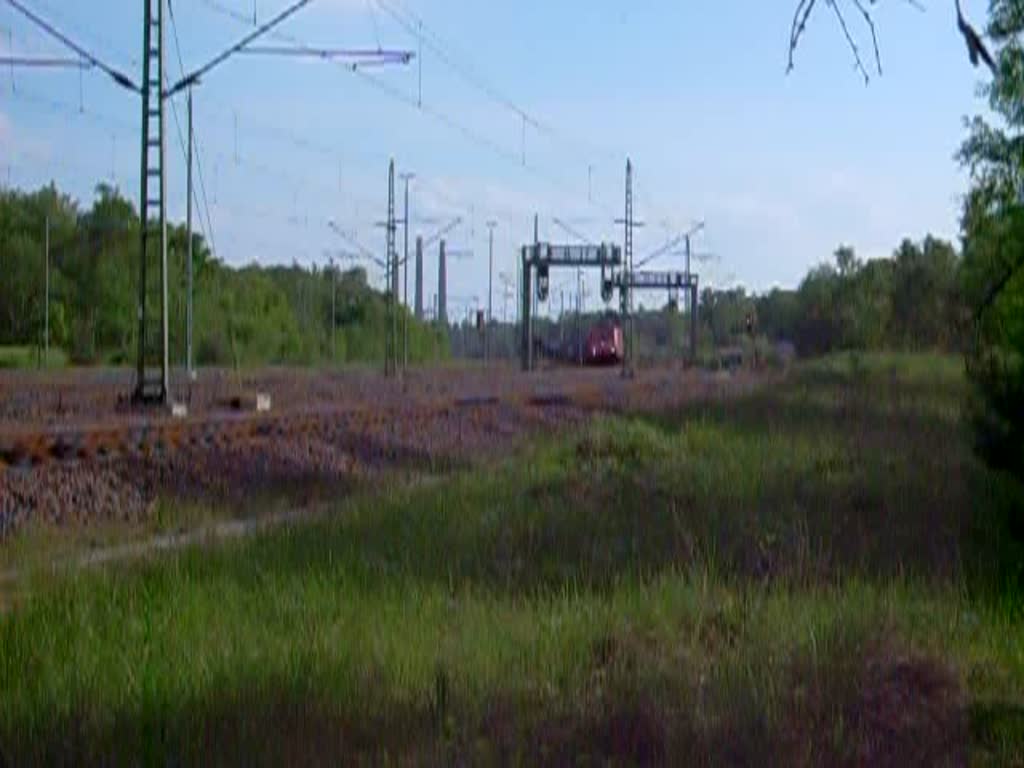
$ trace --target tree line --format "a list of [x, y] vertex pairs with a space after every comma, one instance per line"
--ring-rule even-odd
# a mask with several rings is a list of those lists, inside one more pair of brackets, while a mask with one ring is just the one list
[[[44, 344], [47, 221], [49, 225], [49, 344], [65, 350], [73, 362], [84, 364], [121, 364], [135, 359], [139, 218], [134, 206], [114, 188], [101, 183], [88, 210], [51, 184], [33, 192], [0, 188], [0, 345], [37, 346]], [[382, 361], [385, 353], [386, 303], [383, 295], [369, 287], [365, 270], [360, 267], [344, 270], [293, 265], [230, 267], [214, 257], [202, 235], [193, 234], [194, 311], [194, 351], [200, 365], [306, 364]], [[184, 226], [168, 223], [170, 353], [174, 362], [184, 361], [187, 237]], [[409, 324], [409, 351], [411, 361], [434, 360], [448, 355], [447, 335], [409, 317]]]
[[846, 350], [960, 351], [963, 346], [966, 310], [961, 286], [963, 262], [953, 244], [930, 235], [919, 241], [904, 239], [890, 258], [862, 261], [850, 245], [839, 246], [832, 259], [811, 269], [795, 290], [775, 289], [761, 295], [747, 296], [743, 290], [704, 291], [702, 309], [712, 337], [720, 342], [746, 332], [746, 319], [751, 318], [753, 331], [770, 339], [790, 341], [802, 357]]
[[[987, 21], [981, 34], [965, 19], [959, 1], [956, 5], [957, 26], [965, 41], [969, 59], [976, 68], [984, 64], [993, 77], [980, 90], [987, 99], [991, 117], [976, 116], [968, 125], [968, 135], [959, 152], [959, 161], [972, 174], [961, 223], [963, 246], [958, 274], [960, 321], [956, 326], [963, 347], [968, 375], [973, 385], [970, 411], [979, 451], [992, 464], [1024, 477], [1024, 38], [1024, 0], [990, 0]], [[794, 54], [816, 2], [797, 3], [790, 40], [790, 69]], [[866, 76], [855, 39], [849, 33], [843, 13], [830, 2], [860, 67]], [[880, 74], [881, 66], [872, 13], [857, 5], [870, 30]], [[1017, 517], [1024, 526], [1024, 514]]]

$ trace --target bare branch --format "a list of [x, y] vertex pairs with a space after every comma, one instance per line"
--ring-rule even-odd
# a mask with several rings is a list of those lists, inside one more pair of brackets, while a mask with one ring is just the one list
[[855, 5], [862, 15], [866, 24], [869, 29], [871, 34], [876, 66], [879, 76], [882, 76], [882, 66], [876, 26], [870, 13], [864, 6], [862, 0], [854, 0]]
[[789, 48], [789, 57], [787, 69], [787, 73], [792, 72], [795, 66], [794, 61], [794, 55], [804, 32], [809, 18], [816, 4], [816, 0], [800, 0], [795, 12], [791, 28], [791, 34]]
[[[842, 4], [845, 3], [859, 14], [871, 37], [875, 71], [880, 77], [883, 72], [877, 29], [873, 14], [880, 0], [822, 0], [833, 10], [847, 44], [854, 56], [857, 71], [869, 82], [870, 74], [864, 62], [856, 37], [847, 20], [847, 13]], [[805, 32], [809, 19], [818, 4], [817, 0], [799, 0], [794, 13], [789, 44], [787, 74], [793, 70], [795, 53]], [[901, 0], [919, 11], [924, 11], [924, 7], [919, 0]]]
[[870, 81], [870, 77], [864, 65], [857, 45], [849, 30], [843, 13], [838, 4], [838, 0], [826, 0], [827, 3], [833, 10], [848, 44], [854, 56], [856, 68], [860, 71], [867, 85]]

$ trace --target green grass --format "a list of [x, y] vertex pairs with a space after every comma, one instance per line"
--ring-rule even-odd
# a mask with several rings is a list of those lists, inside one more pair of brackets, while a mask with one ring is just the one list
[[32, 369], [42, 367], [49, 369], [62, 368], [68, 366], [68, 357], [63, 350], [51, 347], [48, 353], [43, 354], [41, 350], [35, 347], [15, 346], [0, 346], [0, 369]]
[[704, 404], [658, 418], [601, 420], [578, 433], [545, 442], [495, 468], [464, 474], [433, 486], [356, 494], [324, 521], [137, 564], [67, 578], [37, 577], [20, 605], [0, 620], [0, 747], [10, 762], [201, 762], [215, 755], [226, 762], [570, 762], [583, 761], [780, 764], [1003, 764], [1024, 761], [1024, 611], [1020, 545], [1004, 535], [1008, 517], [1024, 503], [1021, 486], [986, 470], [971, 457], [958, 415], [964, 382], [945, 361], [894, 360], [828, 363], [800, 370], [782, 387], [738, 401]]

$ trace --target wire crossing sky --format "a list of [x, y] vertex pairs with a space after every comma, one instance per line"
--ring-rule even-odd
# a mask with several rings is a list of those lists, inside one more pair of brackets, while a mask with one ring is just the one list
[[[975, 94], [978, 74], [965, 62], [954, 22], [943, 6], [921, 12], [904, 3], [881, 4], [876, 15], [884, 74], [864, 87], [842, 35], [826, 15], [810, 21], [794, 73], [786, 74], [791, 9], [788, 4], [725, 0], [684, 3], [567, 2], [470, 3], [453, 0], [313, 0], [259, 42], [267, 48], [315, 51], [409, 51], [412, 60], [361, 66], [326, 56], [237, 56], [224, 61], [194, 89], [199, 161], [195, 219], [227, 263], [325, 263], [340, 243], [327, 224], [332, 221], [383, 253], [384, 233], [373, 225], [386, 215], [387, 161], [417, 176], [410, 184], [412, 236], [458, 215], [465, 222], [448, 236], [450, 249], [472, 249], [474, 256], [450, 265], [451, 296], [484, 296], [486, 289], [487, 220], [495, 219], [495, 273], [515, 273], [516, 248], [533, 237], [533, 213], [539, 213], [542, 240], [620, 242], [626, 156], [634, 161], [639, 260], [703, 220], [707, 223], [693, 247], [718, 259], [701, 265], [704, 284], [742, 284], [755, 290], [794, 285], [810, 266], [828, 259], [839, 243], [850, 243], [866, 258], [889, 255], [902, 237], [935, 233], [955, 240], [966, 177], [952, 158], [964, 134], [962, 118], [985, 109]], [[87, 204], [98, 182], [116, 183], [133, 201], [138, 197], [138, 98], [102, 73], [108, 70], [136, 82], [141, 76], [141, 3], [131, 0], [64, 3], [57, 0], [16, 0], [71, 39], [105, 69], [0, 68], [0, 182], [29, 189], [52, 180]], [[172, 0], [167, 46], [168, 88], [294, 4], [286, 0]], [[0, 55], [66, 59], [75, 55], [5, 2], [0, 2]], [[173, 118], [168, 125], [169, 215], [184, 220], [184, 159]], [[670, 248], [651, 266], [679, 266]], [[436, 252], [426, 254], [426, 275], [436, 274]], [[184, 93], [171, 100], [184, 116]], [[596, 285], [589, 288], [591, 308], [598, 306]]]

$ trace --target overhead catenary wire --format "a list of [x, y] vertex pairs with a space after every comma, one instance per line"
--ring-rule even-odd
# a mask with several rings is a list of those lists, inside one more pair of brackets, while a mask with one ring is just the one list
[[104, 72], [120, 86], [132, 91], [139, 92], [140, 88], [132, 79], [115, 68], [107, 64], [26, 6], [19, 0], [4, 0], [11, 6], [44, 32], [55, 39], [87, 61]]
[[[594, 147], [590, 142], [569, 136], [548, 121], [542, 120], [514, 102], [491, 85], [470, 67], [457, 61], [458, 57], [445, 50], [448, 44], [436, 33], [432, 33], [429, 27], [420, 16], [409, 9], [402, 0], [376, 0], [379, 6], [386, 10], [408, 33], [427, 46], [442, 62], [468, 82], [493, 100], [504, 106], [522, 119], [524, 126], [528, 125], [575, 152], [580, 153], [580, 147], [587, 146], [601, 155], [619, 162], [626, 154], [604, 148]], [[588, 188], [594, 164], [588, 163]], [[647, 206], [653, 210], [657, 207], [648, 201]], [[593, 195], [588, 192], [588, 200]]]
[[[316, 151], [326, 154], [332, 154], [336, 151], [320, 143], [301, 136], [294, 131], [271, 127], [271, 129], [280, 134], [285, 140], [310, 151]], [[214, 0], [203, 0], [203, 4], [220, 13], [244, 24], [250, 24], [252, 20]], [[463, 201], [457, 201], [449, 195], [441, 192], [439, 188], [424, 177], [420, 179], [438, 193], [437, 196], [456, 208], [468, 214], [471, 205]], [[404, 94], [373, 77], [368, 77], [370, 84], [386, 90], [390, 95], [408, 103], [409, 101]], [[306, 44], [292, 36], [276, 31], [270, 36], [298, 46], [301, 51]], [[470, 131], [469, 139], [485, 143], [489, 149], [503, 152], [502, 147], [474, 134]], [[357, 65], [341, 64], [344, 69], [352, 71], [357, 69]], [[344, 153], [337, 149], [338, 157], [343, 157]], [[384, 159], [385, 155], [378, 153], [379, 157]]]
[[[189, 74], [184, 76], [173, 86], [167, 92], [168, 97], [199, 82], [203, 76], [221, 64], [256, 39], [267, 33], [304, 7], [310, 4], [314, 0], [298, 0], [286, 8], [268, 21], [258, 26], [250, 33], [246, 35], [240, 40], [214, 57], [209, 61]], [[8, 0], [8, 2], [17, 2], [17, 0]]]
[[[100, 112], [88, 106], [75, 104], [39, 94], [21, 86], [10, 94], [10, 99], [33, 107], [37, 107], [63, 119], [64, 116], [93, 123], [107, 134], [113, 140], [115, 148], [109, 173], [110, 180], [117, 187], [123, 180], [118, 177], [116, 169], [116, 145], [118, 141], [128, 144], [135, 137], [136, 125], [127, 121], [106, 113]], [[86, 166], [73, 164], [62, 158], [55, 159], [46, 153], [37, 153], [33, 155], [21, 147], [22, 154], [31, 155], [37, 158], [43, 166], [77, 168], [84, 171]], [[94, 177], [87, 186], [91, 188], [95, 181]]]
[[438, 33], [432, 31], [421, 16], [410, 10], [403, 0], [376, 0], [377, 4], [389, 13], [401, 27], [420, 42], [424, 44], [446, 65], [468, 83], [497, 103], [503, 106], [521, 119], [524, 125], [528, 125], [583, 157], [589, 154], [596, 154], [619, 163], [627, 153], [597, 146], [576, 136], [570, 136], [553, 125], [551, 121], [542, 119], [501, 92], [465, 62], [459, 62], [460, 55], [444, 50], [453, 46], [442, 38]]
[[[469, 140], [487, 148], [512, 162], [516, 161], [515, 153], [508, 150], [500, 144], [466, 126], [442, 110], [432, 108], [428, 105], [427, 111], [435, 119], [452, 129], [457, 131]], [[387, 83], [366, 73], [358, 73], [368, 84], [413, 107], [413, 100], [396, 88]], [[209, 201], [206, 195], [205, 179], [202, 170], [202, 158], [197, 156], [197, 164], [200, 168], [200, 183], [199, 188], [204, 197], [202, 209], [207, 221], [206, 227], [212, 229], [212, 222], [209, 211]], [[529, 124], [541, 130], [551, 128], [545, 122], [530, 114], [510, 100], [506, 100], [511, 104], [511, 108], [524, 115], [529, 119]], [[542, 179], [552, 183], [562, 189], [573, 190], [572, 186], [531, 166], [527, 170]], [[273, 20], [257, 29], [254, 34], [246, 36], [245, 40], [251, 40], [258, 33], [272, 25], [277, 18], [283, 20], [283, 16], [301, 7], [305, 3], [297, 3]], [[425, 28], [422, 19], [415, 17], [418, 34], [426, 36], [431, 34], [429, 28]], [[244, 42], [237, 44], [213, 61], [209, 66], [224, 60], [231, 52], [239, 49]], [[492, 90], [498, 99], [506, 98], [484, 82], [483, 86]], [[439, 38], [434, 34], [435, 45], [431, 48], [440, 48], [441, 44], [436, 42]], [[247, 17], [244, 22], [255, 24], [254, 20]], [[461, 66], [450, 56], [454, 67]], [[465, 203], [460, 203], [460, 208], [466, 208]], [[187, 79], [184, 75], [184, 67], [182, 67], [183, 80]], [[179, 46], [178, 54], [180, 63], [181, 55]], [[344, 69], [355, 69], [346, 65]], [[316, 49], [312, 49], [312, 53], [317, 53]], [[474, 77], [473, 73], [469, 73], [469, 77]], [[179, 124], [179, 142], [181, 141]], [[310, 46], [304, 46], [308, 51]], [[173, 5], [171, 13], [173, 19]], [[420, 106], [417, 100], [416, 107]], [[305, 142], [311, 146], [311, 142]]]
[[[71, 22], [67, 13], [69, 9], [79, 6], [85, 9], [87, 3], [69, 3], [65, 0], [31, 0], [31, 5], [41, 13], [45, 13], [51, 23], [74, 27], [76, 40], [81, 44], [89, 43], [88, 47], [101, 54], [106, 61], [124, 71], [130, 73], [136, 71], [140, 66], [137, 50], [124, 48], [122, 43], [104, 32], [78, 18]], [[104, 21], [103, 17], [98, 17], [100, 21]]]
[[[43, 107], [52, 112], [82, 117], [133, 133], [137, 131], [137, 125], [126, 120], [106, 113], [99, 112], [84, 104], [75, 105], [49, 96], [44, 96], [27, 89], [22, 84], [10, 97], [18, 101]], [[120, 134], [124, 138], [129, 137], [124, 134]]]
[[557, 226], [567, 233], [579, 240], [585, 244], [590, 245], [594, 244], [592, 240], [558, 217], [553, 217], [552, 222]]
[[[518, 159], [513, 152], [508, 151], [498, 143], [466, 126], [442, 110], [432, 108], [428, 104], [428, 111], [434, 118], [460, 133], [468, 139], [484, 146], [518, 164]], [[205, 216], [206, 222], [200, 217], [200, 226], [209, 231], [211, 244], [216, 250], [213, 234], [213, 225], [203, 170], [203, 160], [198, 138], [196, 138], [198, 174], [199, 178], [198, 193], [202, 195], [202, 204], [196, 199], [196, 204], [201, 212], [200, 216]], [[414, 106], [413, 100], [407, 97], [397, 89], [391, 88], [386, 82], [363, 73], [359, 73], [364, 80], [378, 89], [391, 91], [390, 95], [397, 97], [410, 106]], [[569, 185], [530, 166], [529, 171], [535, 175], [564, 189], [572, 189]], [[182, 143], [180, 120], [178, 125], [179, 143]], [[466, 203], [460, 203], [458, 207], [466, 209]], [[180, 45], [178, 50], [179, 64], [181, 63]], [[184, 80], [184, 66], [182, 72]]]
[[[275, 134], [296, 146], [310, 152], [315, 152], [333, 157], [337, 156], [339, 160], [343, 157], [330, 147], [301, 136], [293, 130], [262, 123], [266, 130]], [[181, 47], [176, 25], [173, 4], [169, 2], [170, 13], [174, 44], [181, 73], [184, 74], [184, 65], [181, 54]], [[297, 177], [293, 175], [273, 170], [265, 166], [263, 170], [293, 180]], [[237, 122], [239, 117], [239, 111], [230, 109], [232, 119]], [[261, 122], [246, 115], [246, 120], [259, 126]], [[222, 114], [226, 115], [228, 110], [221, 110]], [[233, 158], [238, 165], [239, 157]], [[246, 50], [252, 50], [251, 46]], [[303, 179], [304, 183], [309, 179]], [[196, 132], [194, 127], [194, 137]]]
[[14, 55], [0, 55], [0, 66], [31, 68], [78, 69], [89, 69], [93, 67], [92, 63], [84, 59], [79, 59], [55, 57], [33, 57]]
[[354, 63], [361, 67], [399, 63], [408, 63], [415, 56], [414, 52], [399, 50], [334, 48], [326, 47], [311, 47], [303, 48], [284, 46], [261, 45], [246, 47], [238, 51], [239, 54], [258, 55], [272, 55], [288, 57], [304, 57], [326, 59], [362, 59]]
[[[26, 147], [19, 147], [12, 155], [12, 159], [20, 156], [26, 159], [32, 158], [34, 166], [45, 168], [63, 168], [79, 172], [87, 188], [92, 188], [100, 170], [99, 164], [85, 164], [69, 160], [67, 157], [55, 157], [45, 152], [32, 150]], [[9, 168], [17, 167], [9, 162], [4, 164]]]
[[381, 48], [381, 42], [377, 17], [374, 8], [373, 0], [365, 0], [370, 14], [376, 40], [377, 40], [378, 50]]
[[386, 0], [370, 0], [381, 7], [402, 27], [411, 35], [422, 42], [450, 68], [492, 99], [518, 116], [527, 124], [539, 130], [548, 131], [549, 127], [494, 88], [469, 68], [461, 65], [445, 51], [443, 45], [438, 38], [431, 39], [429, 29], [421, 18], [406, 8], [399, 9]]
[[[529, 163], [522, 165], [520, 155], [486, 136], [479, 133], [440, 109], [433, 107], [426, 101], [420, 102], [416, 96], [407, 94], [402, 90], [374, 75], [361, 69], [356, 65], [335, 61], [342, 69], [355, 75], [365, 82], [393, 99], [428, 115], [450, 129], [458, 133], [471, 142], [486, 148], [503, 159], [518, 167], [522, 167], [530, 174], [562, 190], [575, 195], [577, 191], [571, 185], [551, 175], [545, 173], [535, 165]], [[203, 4], [220, 13], [246, 25], [251, 25], [251, 20], [228, 7], [218, 0], [202, 0]], [[311, 49], [308, 44], [294, 36], [279, 31], [269, 33], [273, 38], [294, 44], [302, 48]], [[613, 209], [594, 201], [591, 206], [614, 214]]]
[[[218, 252], [212, 218], [210, 211], [204, 176], [202, 168], [202, 152], [197, 133], [193, 124], [192, 131], [192, 140], [200, 192], [202, 199], [201, 207], [196, 189], [192, 190], [193, 202], [199, 214], [198, 218], [199, 228], [207, 240], [212, 254], [216, 258]], [[185, 70], [172, 0], [168, 0], [168, 7], [171, 24], [173, 42], [180, 71], [184, 75]], [[170, 100], [180, 146], [182, 153], [187, 157], [187, 149], [184, 141], [176, 104], [171, 94], [167, 99]], [[205, 227], [203, 223], [204, 214], [206, 219]]]

